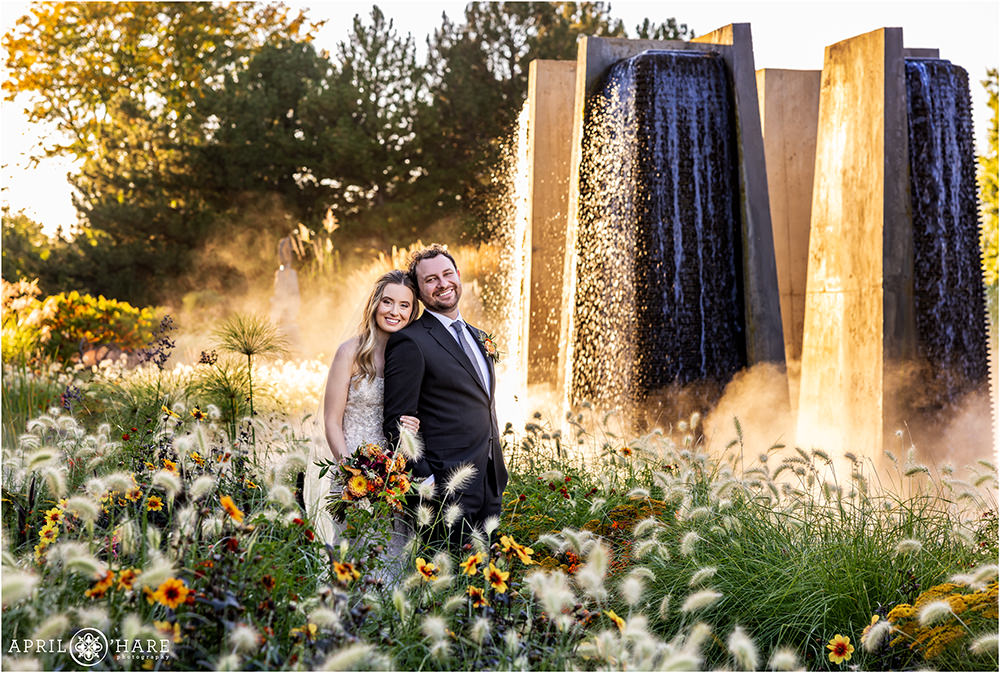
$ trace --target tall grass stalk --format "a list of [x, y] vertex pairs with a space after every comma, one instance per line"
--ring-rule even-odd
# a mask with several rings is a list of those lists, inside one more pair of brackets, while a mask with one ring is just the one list
[[[254, 415], [253, 363], [255, 358], [265, 358], [281, 356], [288, 352], [289, 341], [269, 319], [255, 314], [234, 314], [223, 323], [214, 333], [219, 348], [224, 351], [242, 355], [246, 358], [247, 386], [251, 420]], [[251, 431], [254, 445], [256, 446], [256, 433], [251, 422]]]

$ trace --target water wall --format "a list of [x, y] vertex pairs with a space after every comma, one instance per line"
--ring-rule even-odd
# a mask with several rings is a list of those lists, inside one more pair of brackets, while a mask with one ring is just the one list
[[580, 202], [577, 251], [573, 396], [598, 401], [638, 401], [661, 387], [707, 380], [723, 383], [747, 363], [742, 282], [738, 161], [732, 94], [725, 61], [713, 52], [655, 50], [624, 60], [613, 66], [587, 105], [580, 172]]
[[968, 392], [984, 385], [988, 380], [986, 318], [978, 239], [979, 223], [977, 208], [976, 169], [968, 76], [965, 70], [944, 59], [918, 59], [905, 60], [908, 119], [909, 166], [913, 232], [913, 289], [917, 354], [926, 364], [923, 383], [936, 393], [926, 404], [944, 408]]

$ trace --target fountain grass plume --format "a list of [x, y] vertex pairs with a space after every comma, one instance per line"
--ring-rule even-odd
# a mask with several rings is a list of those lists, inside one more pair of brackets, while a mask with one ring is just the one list
[[449, 475], [445, 485], [445, 490], [446, 496], [450, 498], [457, 492], [467, 487], [472, 481], [476, 475], [477, 471], [476, 467], [468, 462], [453, 469]]
[[356, 643], [341, 648], [335, 651], [328, 656], [321, 666], [321, 670], [328, 671], [341, 671], [360, 670], [359, 664], [370, 659], [374, 653], [374, 649], [372, 645], [365, 643]]
[[735, 661], [739, 670], [756, 670], [759, 665], [759, 653], [753, 641], [747, 634], [742, 627], [736, 626], [730, 635], [727, 641], [728, 649]]

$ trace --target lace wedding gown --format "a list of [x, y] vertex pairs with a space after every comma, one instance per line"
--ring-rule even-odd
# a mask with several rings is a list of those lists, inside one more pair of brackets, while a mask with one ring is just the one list
[[[369, 443], [379, 444], [384, 447], [388, 445], [382, 431], [383, 411], [384, 377], [367, 378], [355, 375], [351, 381], [343, 419], [343, 428], [347, 450], [353, 452], [357, 447]], [[383, 555], [384, 572], [378, 573], [384, 581], [393, 581], [399, 579], [404, 571], [403, 560], [406, 556], [403, 552], [411, 534], [403, 516], [397, 513], [393, 518], [391, 535], [386, 549]]]
[[354, 376], [351, 381], [343, 418], [343, 428], [347, 450], [352, 453], [357, 447], [367, 443], [373, 443], [386, 446], [386, 441], [382, 432], [383, 412], [384, 378], [380, 377], [369, 378]]

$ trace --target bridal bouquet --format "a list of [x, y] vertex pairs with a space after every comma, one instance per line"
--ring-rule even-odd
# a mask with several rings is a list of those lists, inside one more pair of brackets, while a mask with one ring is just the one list
[[412, 487], [406, 467], [406, 458], [400, 453], [390, 452], [378, 444], [369, 443], [359, 446], [347, 459], [339, 463], [328, 461], [323, 464], [320, 474], [321, 479], [331, 467], [335, 469], [334, 490], [342, 492], [339, 502], [334, 504], [335, 508], [342, 511], [353, 504], [370, 510], [372, 505], [378, 502], [384, 502], [397, 511], [402, 511], [402, 500]]

